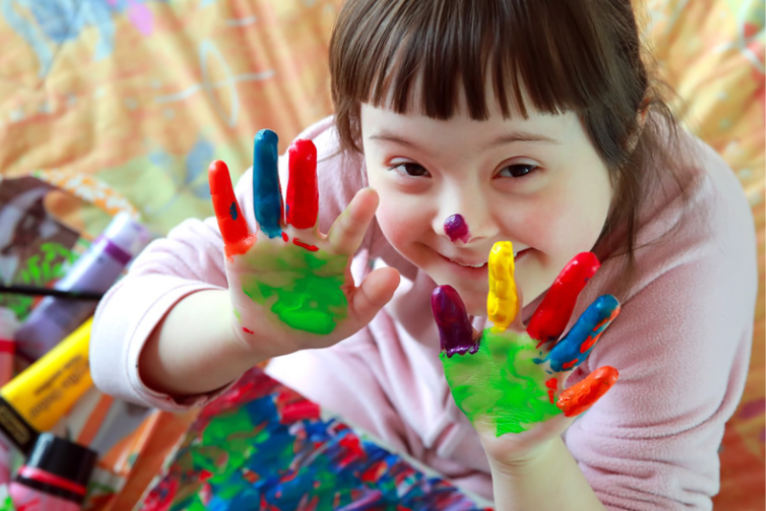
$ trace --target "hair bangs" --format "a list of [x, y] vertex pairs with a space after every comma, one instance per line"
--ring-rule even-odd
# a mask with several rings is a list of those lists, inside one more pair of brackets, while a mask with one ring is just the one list
[[346, 100], [386, 107], [398, 113], [417, 111], [436, 119], [450, 119], [462, 108], [475, 120], [487, 120], [492, 102], [496, 102], [505, 118], [516, 110], [526, 117], [529, 106], [541, 112], [554, 114], [569, 110], [580, 113], [605, 104], [609, 86], [609, 55], [589, 14], [575, 10], [567, 0], [539, 2], [535, 1], [479, 2], [472, 0], [453, 0], [442, 2], [401, 1], [397, 2], [370, 2], [364, 11], [353, 11], [358, 19], [340, 25], [355, 28], [346, 32], [336, 32], [334, 57], [331, 61], [334, 101]]

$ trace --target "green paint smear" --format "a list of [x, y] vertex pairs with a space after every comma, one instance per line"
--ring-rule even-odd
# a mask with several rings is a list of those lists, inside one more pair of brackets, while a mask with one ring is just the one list
[[348, 303], [342, 288], [345, 282], [348, 258], [344, 256], [330, 255], [324, 252], [312, 252], [293, 245], [286, 245], [277, 250], [272, 246], [253, 250], [247, 254], [247, 263], [252, 268], [257, 268], [250, 279], [244, 279], [243, 292], [255, 302], [270, 308], [282, 322], [295, 329], [322, 335], [328, 334], [333, 331], [338, 321], [346, 317], [348, 309]]
[[484, 330], [478, 351], [474, 354], [454, 355], [449, 359], [444, 352], [440, 356], [455, 402], [472, 423], [490, 420], [496, 428], [496, 437], [508, 433], [519, 433], [529, 430], [537, 423], [542, 422], [562, 413], [549, 399], [545, 383], [551, 376], [532, 360], [539, 356], [535, 341], [525, 334], [518, 334], [511, 332], [494, 333], [489, 328]]

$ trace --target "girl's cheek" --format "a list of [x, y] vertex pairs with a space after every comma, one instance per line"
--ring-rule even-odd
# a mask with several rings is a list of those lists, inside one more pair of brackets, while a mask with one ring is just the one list
[[376, 219], [382, 232], [390, 243], [396, 247], [404, 243], [408, 236], [408, 233], [412, 231], [413, 225], [407, 221], [407, 217], [402, 210], [392, 206], [392, 203], [386, 201], [384, 196], [381, 196], [380, 204], [376, 213]]

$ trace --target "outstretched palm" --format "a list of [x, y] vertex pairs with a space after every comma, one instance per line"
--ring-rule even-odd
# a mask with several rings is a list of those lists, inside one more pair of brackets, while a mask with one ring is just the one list
[[253, 199], [257, 231], [251, 234], [234, 194], [228, 169], [222, 161], [212, 162], [209, 173], [213, 205], [225, 245], [227, 278], [233, 308], [232, 315], [234, 330], [239, 338], [249, 344], [258, 343], [262, 352], [267, 343], [273, 343], [272, 355], [308, 348], [326, 347], [347, 337], [366, 324], [390, 297], [399, 280], [393, 271], [369, 275], [358, 288], [354, 284], [349, 268], [351, 258], [358, 248], [377, 207], [377, 196], [370, 190], [361, 190], [325, 236], [317, 227], [318, 199], [316, 169], [316, 149], [311, 141], [299, 140], [292, 144], [289, 151], [290, 177], [287, 192], [287, 208], [284, 207], [277, 166], [277, 135], [269, 130], [263, 130], [254, 138]]
[[473, 423], [489, 455], [506, 459], [528, 452], [567, 429], [572, 417], [584, 412], [617, 381], [617, 371], [610, 367], [599, 368], [578, 384], [564, 390], [563, 384], [574, 369], [586, 359], [601, 334], [620, 311], [619, 304], [613, 296], [600, 296], [582, 315], [566, 336], [556, 343], [568, 322], [580, 291], [600, 265], [592, 253], [579, 254], [563, 269], [525, 330], [518, 321], [511, 329], [520, 307], [515, 287], [513, 252], [510, 242], [499, 242], [493, 247], [489, 260], [490, 293], [488, 299], [488, 314], [495, 326], [485, 329], [479, 337], [473, 333], [463, 302], [451, 286], [439, 286], [432, 295], [432, 306], [440, 332], [442, 345], [441, 361], [456, 404]]

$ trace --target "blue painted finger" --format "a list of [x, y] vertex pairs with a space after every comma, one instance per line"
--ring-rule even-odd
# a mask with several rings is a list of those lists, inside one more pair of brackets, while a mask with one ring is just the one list
[[277, 147], [278, 143], [278, 137], [276, 133], [270, 130], [264, 129], [257, 133], [254, 140], [253, 153], [253, 193], [255, 216], [260, 230], [270, 238], [275, 238], [281, 236], [282, 210], [282, 197], [277, 165], [278, 155]]
[[551, 369], [557, 372], [573, 369], [583, 362], [588, 356], [601, 335], [620, 312], [620, 305], [616, 298], [610, 295], [603, 295], [596, 299], [579, 318], [567, 335], [556, 344], [547, 355], [545, 359], [549, 360]]

